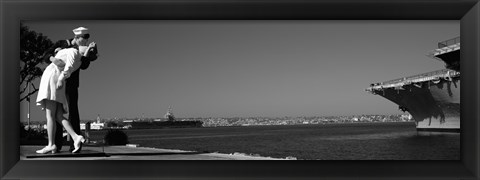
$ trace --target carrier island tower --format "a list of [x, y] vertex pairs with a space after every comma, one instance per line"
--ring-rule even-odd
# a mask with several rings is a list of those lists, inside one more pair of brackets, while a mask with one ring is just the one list
[[393, 80], [371, 84], [367, 91], [387, 99], [398, 105], [400, 110], [407, 112], [412, 116], [416, 123], [417, 131], [448, 132], [460, 132], [460, 37], [443, 41], [438, 43], [438, 48], [431, 51], [427, 56], [445, 63], [446, 69], [439, 70]]

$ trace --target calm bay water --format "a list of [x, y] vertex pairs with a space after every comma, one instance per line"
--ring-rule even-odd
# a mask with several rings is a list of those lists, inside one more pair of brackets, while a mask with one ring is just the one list
[[[431, 134], [427, 135], [417, 134], [414, 123], [363, 123], [343, 124], [309, 125], [263, 126], [224, 127], [194, 128], [153, 129], [141, 130], [123, 130], [128, 134], [130, 143], [139, 144], [143, 147], [151, 147], [169, 149], [191, 150], [200, 152], [239, 153], [279, 158], [294, 157], [298, 159], [319, 160], [460, 160], [460, 134], [456, 133], [446, 134]], [[92, 136], [100, 137], [105, 131], [92, 132]]]

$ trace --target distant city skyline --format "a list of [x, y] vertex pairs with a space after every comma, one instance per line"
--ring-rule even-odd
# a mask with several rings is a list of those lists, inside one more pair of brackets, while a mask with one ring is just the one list
[[[32, 30], [47, 36], [53, 41], [73, 37], [72, 29], [81, 26], [89, 28], [91, 33], [91, 41], [95, 41], [99, 47], [100, 57], [86, 70], [80, 72], [79, 106], [81, 120], [94, 119], [99, 115], [104, 119], [144, 117], [148, 118], [163, 117], [170, 105], [176, 118], [201, 117], [269, 117], [328, 116], [374, 114], [402, 114], [397, 105], [383, 98], [364, 91], [370, 84], [433, 71], [445, 68], [444, 63], [425, 56], [428, 52], [436, 48], [438, 42], [460, 36], [460, 21], [455, 21], [23, 21]], [[44, 113], [31, 101], [31, 121], [46, 121]], [[28, 105], [25, 101], [21, 103], [21, 121], [26, 121]], [[31, 100], [37, 99], [35, 94]]]

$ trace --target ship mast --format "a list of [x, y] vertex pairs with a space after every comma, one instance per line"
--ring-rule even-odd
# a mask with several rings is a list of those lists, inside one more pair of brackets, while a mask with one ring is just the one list
[[171, 113], [172, 109], [170, 105], [169, 108], [167, 112], [164, 117], [169, 121], [175, 121], [175, 118], [172, 112]]

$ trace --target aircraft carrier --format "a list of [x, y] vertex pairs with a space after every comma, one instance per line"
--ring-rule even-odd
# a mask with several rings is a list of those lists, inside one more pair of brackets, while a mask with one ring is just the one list
[[427, 56], [445, 63], [446, 69], [439, 70], [383, 82], [370, 84], [366, 91], [373, 93], [371, 94], [379, 95], [399, 105], [399, 109], [410, 114], [416, 122], [417, 131], [446, 132], [460, 132], [460, 36], [446, 41], [439, 42], [437, 48], [429, 52]]

